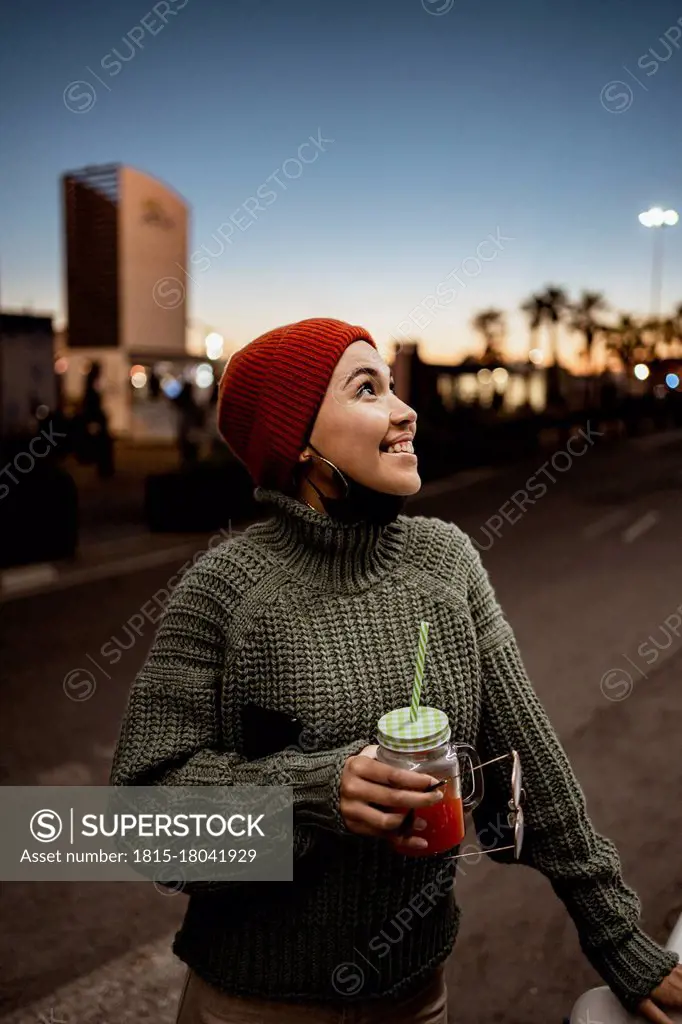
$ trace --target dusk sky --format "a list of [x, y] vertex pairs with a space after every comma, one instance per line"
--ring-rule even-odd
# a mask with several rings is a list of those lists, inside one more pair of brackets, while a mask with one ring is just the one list
[[[492, 304], [510, 313], [511, 355], [527, 351], [527, 330], [517, 305], [548, 282], [565, 286], [574, 297], [582, 287], [603, 290], [613, 306], [635, 313], [649, 313], [652, 236], [636, 216], [652, 204], [682, 210], [682, 5], [669, 0], [650, 5], [620, 0], [578, 0], [571, 4], [500, 0], [172, 0], [156, 6], [166, 25], [146, 0], [120, 0], [116, 3], [21, 1], [3, 12], [0, 88], [1, 187], [0, 297], [5, 308], [31, 307], [63, 319], [59, 175], [87, 164], [122, 162], [146, 171], [174, 187], [192, 206], [190, 252], [218, 245], [211, 236], [232, 215], [244, 224], [190, 286], [190, 315], [224, 333], [230, 350], [275, 325], [310, 316], [333, 316], [367, 326], [386, 355], [413, 311], [413, 335], [423, 339], [428, 360], [453, 361], [476, 344], [468, 322], [474, 312]], [[663, 310], [682, 301], [682, 223], [666, 231]], [[241, 205], [261, 186], [277, 195], [250, 218]], [[299, 146], [320, 134], [324, 144], [303, 151], [311, 162], [296, 171]], [[414, 310], [441, 283], [441, 309]], [[578, 347], [577, 339], [565, 338], [564, 357]]]

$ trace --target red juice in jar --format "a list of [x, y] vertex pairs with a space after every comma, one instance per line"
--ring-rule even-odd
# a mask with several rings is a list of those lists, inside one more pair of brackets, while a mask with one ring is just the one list
[[444, 795], [442, 801], [434, 805], [416, 809], [414, 813], [415, 818], [423, 819], [427, 823], [426, 828], [418, 831], [409, 832], [429, 842], [426, 850], [408, 849], [403, 850], [405, 855], [411, 856], [445, 852], [459, 845], [465, 836], [465, 827], [463, 805], [461, 795], [457, 794], [456, 780], [451, 777], [442, 788]]
[[[465, 835], [465, 811], [473, 809], [483, 797], [482, 772], [473, 770], [481, 764], [477, 754], [471, 745], [450, 743], [451, 732], [447, 715], [437, 709], [421, 706], [414, 722], [411, 718], [410, 708], [401, 708], [386, 714], [379, 720], [377, 760], [409, 770], [415, 770], [443, 779], [443, 799], [432, 805], [413, 809], [406, 833], [426, 840], [427, 847], [410, 849], [399, 844], [399, 835], [389, 837], [392, 844], [404, 856], [417, 857], [445, 852], [459, 846]], [[460, 757], [469, 761], [472, 777], [472, 790], [464, 800], [461, 792]], [[413, 826], [414, 819], [423, 819], [427, 827], [416, 832]]]

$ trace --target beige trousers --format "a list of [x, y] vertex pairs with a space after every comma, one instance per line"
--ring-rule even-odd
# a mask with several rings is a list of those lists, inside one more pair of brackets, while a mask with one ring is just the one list
[[417, 992], [398, 1000], [370, 1000], [338, 1006], [321, 1003], [295, 1003], [229, 995], [213, 987], [188, 968], [179, 1002], [176, 1024], [272, 1024], [397, 1024], [447, 1024], [447, 990], [444, 977], [444, 968], [441, 964]]

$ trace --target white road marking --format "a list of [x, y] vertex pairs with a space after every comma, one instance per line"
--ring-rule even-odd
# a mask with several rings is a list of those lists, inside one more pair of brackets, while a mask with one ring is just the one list
[[[122, 956], [104, 964], [88, 974], [68, 983], [37, 1001], [0, 1018], [0, 1024], [37, 1024], [41, 1019], [46, 1021], [63, 1019], [73, 1024], [137, 1024], [141, 1020], [153, 1021], [157, 1024], [173, 1024], [186, 967], [171, 951], [174, 932], [153, 942], [133, 949]], [[158, 898], [178, 900], [179, 914], [186, 904], [186, 897], [165, 895]]]
[[36, 777], [36, 785], [55, 786], [88, 786], [93, 784], [93, 772], [88, 766], [80, 762], [66, 762], [48, 770], [38, 773]]
[[50, 563], [38, 563], [31, 565], [18, 567], [5, 570], [0, 573], [0, 592], [2, 596], [20, 593], [26, 590], [47, 585], [53, 582], [59, 575], [55, 566]]
[[656, 432], [628, 440], [631, 447], [645, 451], [667, 446], [675, 443], [682, 439], [682, 429], [678, 429]]
[[105, 745], [97, 742], [93, 744], [92, 750], [95, 756], [107, 760], [109, 760], [113, 758], [115, 752], [116, 744], [114, 743]]
[[[84, 558], [96, 557], [97, 550], [110, 555], [121, 554], [102, 563], [85, 565], [81, 568], [73, 568], [55, 563], [46, 563], [0, 571], [0, 603], [31, 596], [41, 592], [62, 590], [70, 587], [104, 579], [114, 578], [172, 562], [205, 550], [209, 539], [216, 534], [189, 534], [184, 542], [163, 549], [145, 550], [127, 554], [125, 549], [145, 543], [147, 535], [141, 534], [114, 542], [90, 543], [83, 546], [81, 553]], [[238, 535], [256, 520], [248, 520], [232, 531], [232, 535]]]
[[60, 573], [56, 565], [48, 565], [52, 573], [32, 578], [29, 574], [22, 582], [6, 584], [7, 571], [1, 574], [0, 603], [20, 598], [34, 595], [39, 592], [60, 590], [90, 582], [125, 575], [170, 562], [192, 553], [198, 545], [188, 543], [179, 546], [147, 552], [97, 565]]
[[422, 498], [431, 498], [443, 494], [461, 490], [497, 476], [500, 474], [500, 470], [488, 467], [480, 468], [462, 472], [440, 480], [433, 481], [422, 486], [420, 490], [413, 498], [415, 503]]
[[658, 512], [651, 510], [642, 516], [623, 532], [621, 536], [624, 543], [628, 544], [633, 542], [659, 522], [660, 516]]
[[628, 513], [626, 509], [616, 509], [599, 518], [599, 519], [589, 524], [583, 529], [582, 534], [586, 539], [594, 539], [605, 533], [614, 526], [618, 526], [628, 517]]

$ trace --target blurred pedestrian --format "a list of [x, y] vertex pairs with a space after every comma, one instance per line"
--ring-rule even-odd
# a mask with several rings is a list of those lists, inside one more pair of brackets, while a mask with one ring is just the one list
[[99, 385], [101, 374], [101, 364], [94, 360], [87, 374], [79, 410], [74, 420], [75, 449], [80, 462], [95, 463], [99, 478], [108, 478], [114, 475], [113, 442], [108, 427], [108, 418], [102, 404]]
[[215, 380], [210, 395], [206, 410], [205, 423], [205, 434], [209, 458], [217, 458], [228, 453], [225, 443], [220, 433], [218, 419], [219, 380]]
[[147, 383], [147, 393], [150, 401], [155, 401], [159, 399], [161, 394], [161, 381], [159, 376], [156, 371], [152, 368], [149, 373]]
[[198, 460], [200, 449], [204, 436], [204, 411], [195, 399], [192, 381], [186, 380], [183, 385], [178, 395], [174, 400], [178, 418], [177, 437], [181, 463], [183, 467], [195, 465]]

